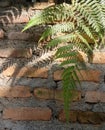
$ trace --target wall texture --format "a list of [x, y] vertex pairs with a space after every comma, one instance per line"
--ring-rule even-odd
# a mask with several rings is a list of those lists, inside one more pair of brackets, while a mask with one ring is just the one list
[[[87, 56], [81, 53], [82, 58], [86, 61], [87, 66], [87, 70], [81, 70], [83, 77], [78, 74], [82, 87], [77, 86], [77, 90], [75, 91], [75, 95], [71, 104], [70, 109], [70, 123], [68, 124], [65, 123], [65, 117], [63, 109], [62, 86], [62, 82], [61, 75], [63, 70], [58, 65], [58, 61], [49, 64], [49, 59], [51, 52], [43, 52], [38, 56], [34, 51], [37, 45], [38, 40], [45, 27], [43, 26], [35, 27], [27, 31], [22, 33], [21, 31], [27, 22], [29, 21], [30, 17], [37, 13], [47, 5], [45, 4], [38, 4], [33, 7], [23, 7], [19, 5], [11, 6], [7, 1], [4, 5], [0, 4], [0, 72], [1, 70], [0, 77], [0, 130], [50, 130], [48, 129], [55, 130], [105, 130], [105, 49], [95, 50], [90, 60], [88, 60]], [[42, 63], [44, 57], [48, 57], [48, 64]]]

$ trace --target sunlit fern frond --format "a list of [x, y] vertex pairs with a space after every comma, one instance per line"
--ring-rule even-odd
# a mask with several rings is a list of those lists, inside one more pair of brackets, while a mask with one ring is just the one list
[[31, 19], [27, 25], [23, 30], [23, 31], [33, 26], [40, 25], [38, 24], [43, 24], [47, 23], [48, 24], [52, 24], [59, 23], [60, 22], [61, 24], [61, 20], [63, 23], [66, 19], [67, 22], [67, 14], [68, 16], [68, 20], [69, 18], [68, 12], [70, 11], [70, 6], [69, 5], [64, 3], [64, 4], [57, 5], [55, 6], [51, 6], [47, 8], [46, 8], [41, 12], [36, 15]]
[[75, 29], [75, 27], [74, 23], [70, 22], [66, 22], [64, 23], [58, 24], [60, 23], [53, 25], [53, 26], [46, 29], [42, 35], [39, 41], [39, 42], [44, 39], [50, 36], [56, 35], [58, 33], [69, 33]]
[[[62, 77], [63, 86], [64, 94], [64, 101], [65, 110], [68, 111], [69, 107], [70, 96], [71, 98], [72, 96], [72, 90], [76, 88], [77, 81], [79, 84], [80, 82], [77, 73], [80, 63], [78, 56], [79, 51], [77, 50], [81, 50], [84, 52], [92, 51], [94, 44], [98, 44], [99, 41], [96, 39], [101, 39], [104, 37], [105, 31], [105, 7], [102, 3], [101, 0], [72, 0], [72, 4], [68, 4], [64, 3], [59, 5], [56, 5], [46, 8], [38, 14], [32, 18], [23, 30], [23, 31], [33, 26], [39, 25], [42, 24], [51, 24], [51, 26], [47, 28], [40, 38], [39, 42], [40, 46], [42, 42], [42, 45], [45, 40], [46, 42], [46, 46], [49, 48], [53, 48], [57, 47], [55, 55], [55, 58], [60, 59], [58, 58], [63, 58], [61, 65], [64, 69], [64, 71]], [[92, 48], [89, 43], [89, 41], [92, 45]], [[86, 38], [89, 37], [90, 41]]]

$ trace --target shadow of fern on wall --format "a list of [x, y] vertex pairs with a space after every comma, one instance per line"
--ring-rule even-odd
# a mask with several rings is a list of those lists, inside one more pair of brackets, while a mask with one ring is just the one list
[[0, 23], [4, 24], [3, 25], [9, 24], [12, 23], [10, 24], [15, 23], [25, 23], [29, 21], [29, 17], [27, 17], [27, 14], [25, 12], [21, 14], [21, 9], [19, 12], [19, 9], [15, 7], [10, 7], [12, 8], [2, 11], [2, 13], [0, 17]]
[[9, 24], [15, 23], [13, 24], [20, 23], [25, 23], [29, 21], [30, 17], [31, 16], [28, 16], [33, 14], [29, 14], [29, 13], [28, 11], [31, 6], [32, 6], [31, 3], [28, 3], [24, 1], [14, 1], [16, 2], [12, 1], [8, 1], [4, 0], [5, 1], [0, 1], [0, 23], [4, 25]]

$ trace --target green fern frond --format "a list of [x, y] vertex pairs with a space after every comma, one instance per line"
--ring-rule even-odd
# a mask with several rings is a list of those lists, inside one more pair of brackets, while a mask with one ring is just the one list
[[[103, 11], [98, 11], [100, 7], [100, 6], [99, 2], [95, 1], [89, 0], [87, 2], [84, 0], [81, 1], [75, 5], [74, 6], [74, 10], [76, 15], [77, 21], [78, 26], [81, 26], [81, 24], [83, 29], [83, 25], [86, 26], [88, 26], [89, 29], [89, 25], [94, 31], [98, 32], [98, 35], [102, 35], [102, 32], [104, 32], [104, 30], [103, 26], [101, 22], [101, 20], [99, 16], [101, 16], [100, 12], [103, 13]], [[88, 34], [89, 36], [89, 33]]]
[[46, 29], [42, 35], [39, 41], [39, 42], [44, 39], [45, 39], [50, 36], [56, 35], [58, 33], [66, 33], [64, 32], [68, 33], [69, 31], [69, 33], [74, 30], [75, 26], [74, 23], [70, 22], [66, 23], [65, 21], [65, 23], [57, 24], [51, 27]]
[[62, 67], [72, 64], [76, 64], [77, 62], [78, 61], [74, 58], [76, 57], [69, 59], [63, 61], [60, 65], [60, 66], [64, 66]]
[[77, 54], [77, 52], [73, 51], [74, 52], [69, 52], [63, 53], [62, 51], [62, 53], [57, 55], [56, 57], [57, 59], [60, 58], [66, 58], [71, 57]]
[[77, 40], [78, 39], [79, 40], [77, 36], [76, 37], [75, 33], [72, 33], [65, 35], [57, 37], [58, 38], [53, 39], [48, 43], [47, 47], [54, 47], [61, 43], [73, 42]]
[[[70, 107], [69, 105], [71, 101], [72, 103], [73, 94], [74, 88], [75, 90], [76, 83], [74, 79], [74, 71], [76, 70], [74, 66], [71, 66], [65, 69], [64, 70], [63, 75], [62, 73], [63, 85], [63, 89], [64, 103], [64, 108], [67, 120], [68, 122], [69, 119], [69, 117], [68, 114], [69, 116], [68, 112]], [[76, 79], [76, 76], [75, 77]]]
[[61, 53], [65, 51], [68, 51], [73, 49], [73, 44], [67, 44], [69, 45], [65, 45], [59, 48], [58, 49], [56, 53], [56, 55], [61, 52]]
[[42, 16], [42, 12], [39, 13], [32, 18], [29, 22], [24, 28], [22, 31], [22, 32], [32, 27], [38, 25], [46, 23], [45, 22], [44, 16], [43, 18]]
[[[23, 30], [24, 31], [33, 26], [35, 26], [41, 24], [47, 23], [48, 24], [52, 23], [52, 24], [61, 22], [62, 20], [62, 22], [66, 20], [67, 22], [67, 16], [69, 11], [70, 13], [69, 9], [70, 11], [70, 6], [69, 5], [64, 3], [64, 4], [57, 5], [55, 6], [51, 6], [46, 8], [41, 12], [33, 17], [25, 27]], [[65, 13], [66, 11], [66, 15]]]
[[[73, 0], [72, 4], [68, 4], [64, 3], [59, 5], [57, 5], [46, 8], [41, 12], [32, 18], [30, 21], [23, 30], [23, 31], [33, 26], [35, 26], [41, 24], [51, 24], [52, 26], [47, 28], [43, 34], [42, 35], [39, 41], [39, 45], [45, 41], [46, 41], [46, 45], [48, 48], [52, 48], [57, 47], [55, 55], [55, 58], [62, 58], [64, 59], [61, 64], [61, 65], [64, 69], [64, 71], [62, 77], [63, 86], [64, 98], [64, 105], [66, 113], [66, 117], [68, 118], [69, 104], [72, 99], [73, 95], [72, 91], [76, 88], [76, 84], [79, 83], [80, 85], [80, 81], [77, 72], [79, 72], [79, 67], [81, 63], [79, 60], [78, 55], [78, 50], [82, 50], [84, 52], [92, 52], [92, 51], [94, 44], [98, 44], [98, 42], [97, 37], [102, 40], [104, 36], [105, 32], [105, 7], [101, 2], [101, 0]], [[93, 42], [92, 47], [91, 46], [85, 36], [89, 37]], [[47, 40], [46, 39], [50, 37], [50, 38], [51, 39]]]
[[92, 52], [92, 49], [88, 43], [88, 42], [77, 30], [76, 34], [81, 41], [82, 42], [88, 47], [86, 48], [89, 48]]

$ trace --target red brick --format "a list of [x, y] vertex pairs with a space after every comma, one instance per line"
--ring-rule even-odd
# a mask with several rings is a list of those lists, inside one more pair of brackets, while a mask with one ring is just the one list
[[10, 66], [12, 67], [9, 67], [1, 73], [5, 76], [10, 76], [8, 77], [12, 76], [21, 77], [26, 77], [33, 78], [31, 77], [38, 78], [38, 77], [41, 78], [48, 78], [48, 69], [44, 67], [42, 68], [38, 68], [40, 69], [33, 67], [31, 67], [27, 66], [29, 67], [24, 67], [20, 68], [15, 66]]
[[[63, 95], [63, 91], [61, 90], [56, 90], [44, 88], [37, 88], [34, 90], [34, 94], [36, 98], [41, 99], [49, 100], [53, 99], [61, 101], [64, 101]], [[81, 100], [81, 92], [79, 91], [73, 91], [72, 94], [73, 92], [73, 97], [72, 101], [76, 101]]]
[[105, 92], [100, 92], [100, 101], [101, 103], [105, 103]]
[[20, 40], [30, 40], [33, 36], [34, 35], [24, 32], [10, 32], [8, 35], [8, 39], [13, 40], [17, 40], [15, 39]]
[[0, 39], [4, 38], [4, 32], [1, 28], [0, 31]]
[[[54, 5], [54, 3], [42, 2], [40, 3], [35, 3], [35, 5], [34, 6], [29, 8], [28, 11], [24, 9], [21, 10], [21, 14], [20, 15], [19, 10], [15, 9], [17, 8], [10, 7], [8, 11], [7, 9], [5, 13], [4, 11], [4, 14], [0, 16], [0, 23], [3, 23], [3, 25], [10, 24], [26, 23], [28, 23], [31, 17], [35, 14], [36, 10], [44, 9], [44, 8], [49, 6]], [[14, 10], [16, 11], [13, 11]]]
[[52, 112], [51, 111], [49, 108], [39, 108], [41, 107], [33, 108], [27, 107], [24, 107], [20, 108], [6, 108], [3, 112], [3, 119], [19, 120], [21, 121], [25, 120], [23, 121], [31, 121], [32, 120], [37, 121], [42, 120], [43, 121], [47, 121], [51, 119]]
[[25, 98], [33, 96], [32, 95], [30, 92], [30, 88], [25, 86], [15, 86], [13, 87], [0, 87], [0, 97], [7, 97], [16, 98], [14, 97], [19, 98]]
[[48, 100], [56, 98], [54, 96], [54, 90], [50, 89], [42, 88], [35, 88], [34, 91], [34, 96], [39, 99], [43, 99]]
[[[99, 82], [100, 81], [100, 74], [102, 73], [99, 71], [98, 70], [81, 70], [80, 73], [78, 73], [79, 78], [82, 81], [83, 80], [83, 81], [94, 81], [94, 82]], [[80, 74], [81, 73], [81, 75]], [[82, 76], [81, 75], [82, 75]]]
[[[27, 12], [25, 12], [24, 11], [21, 13], [21, 15], [18, 14], [17, 16], [13, 16], [13, 15], [12, 16], [7, 15], [10, 14], [8, 12], [11, 12], [12, 11], [12, 9], [11, 10], [9, 10], [7, 13], [8, 13], [8, 14], [5, 14], [6, 15], [0, 16], [0, 23], [2, 23], [3, 25], [6, 25], [6, 24], [16, 24], [16, 23], [28, 23], [30, 18], [29, 17]], [[15, 15], [15, 14], [14, 15]]]
[[31, 48], [25, 49], [17, 49], [7, 48], [5, 49], [0, 49], [0, 57], [5, 57], [6, 58], [10, 57], [21, 58], [31, 58], [32, 56], [32, 49]]
[[[69, 121], [72, 122], [76, 122], [77, 120], [77, 112], [73, 111], [70, 111], [69, 114]], [[66, 120], [66, 118], [64, 110], [62, 110], [59, 114], [58, 120], [59, 119], [61, 121], [65, 122]]]
[[[70, 111], [69, 114], [69, 121], [72, 122], [78, 122], [82, 124], [100, 124], [105, 122], [105, 113], [100, 112], [96, 112], [86, 111], [87, 112], [81, 111]], [[58, 118], [59, 120], [64, 122], [65, 120], [66, 122], [66, 119], [64, 111], [61, 111]]]
[[35, 31], [34, 34], [30, 33], [22, 32], [10, 32], [8, 35], [8, 39], [13, 40], [18, 40], [29, 41], [27, 40], [34, 41], [38, 41], [41, 36], [42, 32], [42, 30], [38, 30], [40, 31], [36, 33]]
[[[100, 71], [97, 70], [80, 70], [80, 73], [77, 72], [77, 75], [78, 75], [80, 81], [93, 81], [93, 82], [99, 82], [100, 79], [100, 74], [101, 74]], [[58, 70], [54, 72], [54, 75], [53, 75], [55, 81], [57, 81], [57, 80], [62, 80], [62, 73], [63, 73], [63, 70]], [[81, 74], [80, 74], [81, 73]], [[81, 76], [82, 75], [82, 76]]]
[[105, 64], [105, 52], [93, 52], [93, 54], [90, 59], [90, 62], [93, 63]]
[[21, 13], [21, 15], [19, 15], [13, 19], [10, 23], [28, 23], [30, 19], [28, 15], [26, 14], [28, 13], [23, 13], [25, 12]]
[[86, 91], [85, 98], [85, 102], [94, 103], [101, 102], [105, 103], [105, 92], [93, 91], [88, 91], [87, 93]]
[[79, 111], [78, 114], [78, 119], [79, 123], [86, 124], [100, 124], [104, 122], [105, 122], [105, 113], [99, 112], [94, 112], [86, 111], [88, 112]]

